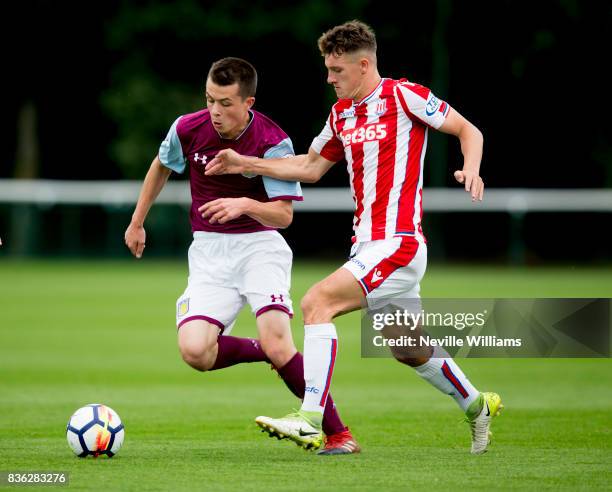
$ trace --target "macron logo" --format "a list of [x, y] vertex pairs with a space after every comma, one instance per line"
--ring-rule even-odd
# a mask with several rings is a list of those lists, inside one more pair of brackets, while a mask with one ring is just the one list
[[371, 283], [375, 283], [381, 280], [382, 280], [383, 277], [381, 272], [379, 271], [381, 270], [375, 270], [373, 274], [371, 279]]

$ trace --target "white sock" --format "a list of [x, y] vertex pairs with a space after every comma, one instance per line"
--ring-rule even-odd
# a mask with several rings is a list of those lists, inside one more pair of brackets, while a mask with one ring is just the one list
[[465, 412], [469, 406], [480, 394], [465, 375], [456, 363], [444, 349], [440, 347], [435, 347], [431, 358], [424, 364], [414, 368], [420, 376], [442, 392], [453, 397], [461, 408]]
[[337, 353], [337, 334], [333, 322], [332, 323], [318, 324], [305, 325], [304, 352], [304, 376], [306, 389], [301, 409], [305, 411], [323, 413], [330, 386]]

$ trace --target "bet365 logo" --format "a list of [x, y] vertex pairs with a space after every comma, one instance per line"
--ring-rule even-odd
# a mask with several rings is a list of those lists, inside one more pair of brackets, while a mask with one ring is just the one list
[[355, 129], [350, 129], [342, 132], [342, 139], [345, 147], [354, 144], [385, 139], [387, 135], [386, 123], [379, 123], [367, 126], [363, 126]]

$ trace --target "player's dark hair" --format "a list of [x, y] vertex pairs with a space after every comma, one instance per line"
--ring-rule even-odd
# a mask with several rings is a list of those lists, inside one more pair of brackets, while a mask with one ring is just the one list
[[358, 20], [353, 20], [334, 27], [322, 34], [318, 40], [318, 46], [322, 56], [333, 54], [339, 56], [345, 53], [351, 53], [363, 50], [371, 51], [376, 54], [377, 44], [375, 34], [372, 28], [366, 24]]
[[222, 86], [226, 86], [238, 83], [240, 96], [244, 99], [248, 97], [255, 96], [257, 85], [257, 73], [254, 67], [244, 59], [232, 57], [226, 57], [213, 63], [209, 71], [208, 76], [215, 84]]

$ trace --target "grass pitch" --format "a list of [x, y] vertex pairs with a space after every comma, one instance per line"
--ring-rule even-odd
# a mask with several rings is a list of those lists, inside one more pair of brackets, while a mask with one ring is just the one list
[[[258, 432], [252, 418], [260, 414], [279, 416], [300, 405], [265, 363], [252, 364], [201, 374], [184, 365], [177, 351], [173, 303], [186, 284], [186, 263], [144, 260], [125, 262], [0, 262], [0, 471], [69, 471], [71, 490], [299, 490], [564, 489], [608, 489], [611, 481], [612, 365], [609, 359], [471, 359], [458, 361], [478, 388], [500, 392], [507, 409], [493, 424], [494, 440], [489, 453], [476, 457], [469, 455], [469, 430], [454, 402], [427, 385], [408, 368], [389, 360], [359, 358], [359, 314], [347, 315], [337, 320], [341, 347], [332, 389], [341, 414], [365, 450], [357, 456], [321, 457], [302, 451], [291, 443], [271, 440]], [[431, 266], [423, 283], [423, 295], [446, 297], [612, 297], [612, 269], [551, 268], [539, 269]], [[73, 410], [93, 401], [108, 404], [120, 414], [126, 426], [125, 445], [114, 459], [76, 459], [65, 440], [65, 425]], [[298, 263], [294, 267], [293, 298], [297, 306], [307, 287], [332, 271], [335, 265]], [[244, 310], [232, 334], [255, 337], [253, 318]], [[303, 333], [299, 314], [293, 321], [295, 341], [301, 349]]]

